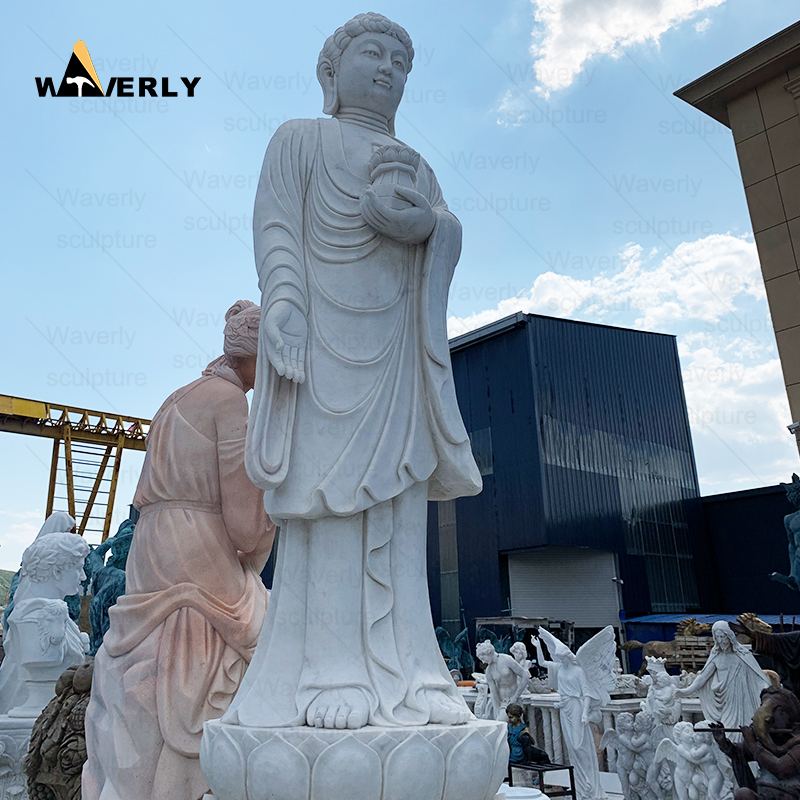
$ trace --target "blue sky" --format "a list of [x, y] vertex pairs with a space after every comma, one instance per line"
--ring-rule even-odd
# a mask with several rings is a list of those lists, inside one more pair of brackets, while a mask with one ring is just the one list
[[[496, 0], [492, 3], [404, 0], [374, 7], [408, 28], [417, 52], [397, 122], [397, 134], [427, 158], [464, 229], [464, 247], [451, 292], [449, 328], [453, 335], [519, 310], [675, 333], [679, 344], [703, 494], [776, 483], [798, 468], [797, 448], [784, 427], [791, 421], [730, 131], [674, 98], [671, 92], [797, 20], [797, 4], [789, 0]], [[355, 2], [296, 4], [215, 3], [17, 4], [4, 9], [3, 96], [7, 111], [3, 133], [4, 237], [0, 327], [6, 347], [3, 393], [149, 417], [172, 390], [193, 380], [220, 351], [223, 312], [238, 297], [259, 301], [250, 230], [255, 183], [273, 129], [288, 118], [320, 116], [322, 102], [314, 66], [325, 37], [354, 14], [368, 9]], [[44, 517], [50, 444], [43, 440], [0, 433], [0, 567], [13, 569]], [[76, 40], [84, 39], [104, 87], [111, 76], [168, 76], [179, 98], [39, 99], [33, 76], [52, 76], [57, 86]], [[141, 456], [125, 453], [115, 527], [135, 489]], [[179, 77], [201, 77], [193, 99], [186, 97]]]

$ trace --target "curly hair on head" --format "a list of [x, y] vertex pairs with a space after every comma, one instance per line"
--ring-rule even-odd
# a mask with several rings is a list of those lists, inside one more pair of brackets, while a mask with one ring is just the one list
[[326, 41], [320, 53], [318, 60], [318, 66], [326, 61], [330, 62], [334, 72], [338, 73], [340, 60], [343, 53], [353, 39], [364, 33], [380, 33], [387, 34], [395, 38], [406, 48], [408, 55], [408, 72], [411, 71], [414, 55], [414, 51], [411, 38], [405, 29], [379, 13], [369, 12], [357, 15], [335, 31]]
[[39, 583], [50, 580], [59, 580], [66, 570], [75, 569], [78, 565], [82, 565], [90, 549], [87, 543], [81, 536], [72, 533], [56, 532], [37, 539], [23, 553], [21, 568], [21, 578], [26, 577], [35, 583]]

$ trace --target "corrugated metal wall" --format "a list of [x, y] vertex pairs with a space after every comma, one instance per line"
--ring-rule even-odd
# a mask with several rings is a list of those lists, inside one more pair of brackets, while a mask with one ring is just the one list
[[[690, 611], [702, 605], [695, 566], [709, 563], [675, 337], [531, 315], [518, 315], [481, 337], [454, 343], [452, 361], [458, 402], [485, 482], [482, 495], [456, 500], [459, 592], [467, 621], [509, 611], [507, 555], [545, 545], [589, 548], [618, 554], [625, 611], [629, 616], [659, 611]], [[708, 597], [716, 598], [715, 578], [701, 575]]]
[[[606, 549], [643, 557], [650, 611], [683, 611], [699, 609], [698, 582], [693, 566], [692, 519], [685, 499], [699, 496], [689, 428], [674, 337], [532, 315], [529, 327], [544, 467], [544, 501], [548, 543]], [[645, 613], [640, 608], [626, 607], [627, 613]], [[641, 591], [626, 596], [627, 607], [633, 599]]]

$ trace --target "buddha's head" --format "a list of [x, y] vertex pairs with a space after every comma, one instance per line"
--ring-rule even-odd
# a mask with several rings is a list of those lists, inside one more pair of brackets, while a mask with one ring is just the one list
[[411, 69], [414, 53], [411, 40], [405, 29], [380, 14], [372, 12], [357, 15], [327, 39], [318, 59], [317, 75], [324, 92], [324, 113], [334, 115], [341, 108], [357, 109], [378, 114], [387, 119], [391, 131], [395, 113], [402, 97], [407, 76]]

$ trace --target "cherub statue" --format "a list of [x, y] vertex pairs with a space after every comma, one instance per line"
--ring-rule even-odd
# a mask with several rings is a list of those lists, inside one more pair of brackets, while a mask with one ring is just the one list
[[490, 641], [480, 642], [476, 649], [476, 655], [486, 666], [485, 673], [489, 688], [489, 696], [494, 720], [505, 720], [507, 706], [512, 703], [517, 703], [528, 685], [530, 675], [512, 656], [505, 654], [498, 654]]
[[752, 725], [742, 726], [743, 742], [734, 742], [727, 738], [721, 725], [711, 725], [711, 731], [721, 750], [733, 760], [734, 764], [756, 761], [760, 768], [760, 774], [754, 782], [750, 776], [749, 786], [741, 786], [734, 792], [734, 800], [798, 800], [800, 796], [800, 702], [794, 694], [786, 689], [770, 686], [761, 692], [761, 704], [753, 716]]
[[670, 737], [673, 726], [681, 719], [681, 702], [678, 696], [679, 684], [679, 679], [667, 673], [664, 658], [646, 657], [647, 671], [651, 679], [650, 688], [646, 697], [640, 704], [642, 709], [653, 714], [657, 724], [655, 735], [658, 743], [663, 737]]
[[708, 731], [695, 730], [690, 722], [680, 721], [674, 726], [672, 739], [664, 737], [656, 750], [655, 763], [656, 767], [666, 760], [672, 762], [675, 766], [673, 780], [677, 800], [720, 800], [731, 797], [730, 785], [726, 786], [726, 781], [718, 760], [718, 755], [711, 746]]
[[600, 749], [612, 748], [616, 750], [617, 757], [616, 764], [616, 770], [619, 778], [623, 796], [627, 800], [634, 798], [631, 790], [630, 775], [633, 770], [636, 753], [633, 748], [632, 740], [634, 728], [634, 716], [629, 712], [623, 712], [616, 716], [616, 729], [610, 728], [603, 733], [600, 744]]
[[649, 711], [641, 711], [636, 716], [634, 720], [633, 734], [631, 740], [635, 755], [633, 769], [630, 775], [631, 788], [634, 795], [645, 800], [651, 800], [656, 796], [661, 800], [666, 800], [668, 793], [659, 782], [661, 777], [658, 772], [653, 766], [656, 745], [654, 734], [656, 723], [655, 717]]
[[599, 723], [601, 719], [600, 708], [609, 702], [615, 683], [613, 665], [616, 649], [614, 629], [609, 625], [581, 646], [576, 654], [544, 628], [538, 628], [537, 637], [544, 640], [554, 661], [546, 661], [539, 644], [537, 650], [539, 664], [553, 671], [560, 697], [555, 707], [559, 709], [563, 736], [569, 752], [570, 762], [574, 768], [575, 786], [578, 800], [602, 800], [607, 797], [600, 782], [599, 765], [590, 723]]
[[694, 732], [692, 724], [688, 722], [678, 722], [673, 729], [674, 739], [664, 738], [659, 744], [655, 755], [654, 766], [657, 770], [663, 761], [670, 761], [674, 766], [674, 787], [676, 800], [701, 800], [706, 797], [706, 785], [703, 774], [692, 755], [692, 749], [694, 745]]
[[793, 474], [791, 483], [781, 483], [785, 490], [788, 501], [798, 510], [784, 517], [784, 524], [788, 540], [788, 548], [790, 567], [789, 575], [774, 572], [769, 575], [770, 579], [781, 583], [796, 591], [800, 591], [800, 551], [798, 537], [800, 533], [800, 478], [797, 474]]

